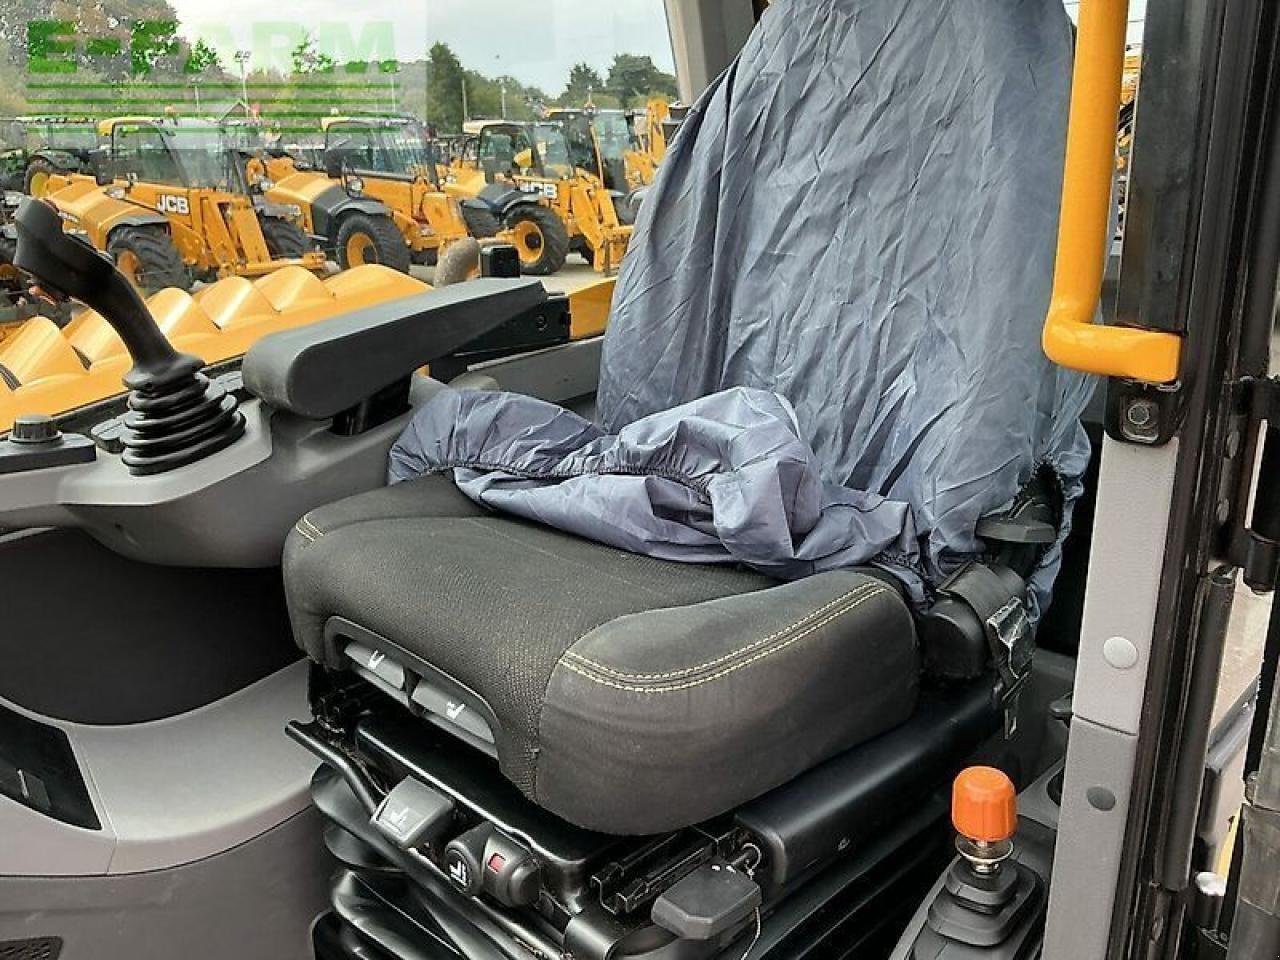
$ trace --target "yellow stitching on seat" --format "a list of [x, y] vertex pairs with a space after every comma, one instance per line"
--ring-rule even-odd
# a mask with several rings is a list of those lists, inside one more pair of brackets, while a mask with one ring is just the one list
[[861, 596], [850, 605], [831, 614], [821, 621], [811, 624], [807, 629], [772, 647], [759, 652], [745, 660], [705, 677], [681, 683], [653, 686], [620, 683], [595, 676], [565, 659], [560, 661], [561, 665], [595, 683], [624, 691], [647, 694], [652, 693], [674, 692], [702, 685], [732, 673], [757, 661], [768, 657], [790, 646], [855, 608], [866, 600], [888, 591], [876, 589]]
[[578, 654], [571, 649], [566, 651], [565, 656], [606, 675], [625, 680], [656, 680], [671, 679], [702, 671], [739, 656], [759, 647], [767, 645], [784, 634], [803, 626], [809, 621], [822, 616], [838, 605], [869, 592], [879, 592], [881, 588], [875, 583], [863, 583], [819, 608], [807, 614], [799, 620], [763, 638], [698, 665], [666, 672], [652, 673], [625, 673]]
[[325, 533], [319, 529], [310, 518], [309, 514], [303, 516], [295, 525], [294, 529], [308, 541], [314, 543]]

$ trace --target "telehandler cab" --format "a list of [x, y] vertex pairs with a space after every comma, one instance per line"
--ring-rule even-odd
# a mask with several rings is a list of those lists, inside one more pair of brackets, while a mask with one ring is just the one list
[[[629, 192], [651, 184], [666, 147], [664, 124], [672, 114], [666, 100], [654, 97], [643, 110], [602, 109], [592, 105], [582, 108], [556, 108], [548, 111], [545, 119], [564, 124], [571, 147], [580, 158], [584, 169], [602, 171], [604, 178], [627, 199]], [[588, 142], [592, 152], [587, 151]]]
[[101, 121], [98, 132], [107, 145], [96, 159], [95, 176], [75, 175], [50, 177], [45, 196], [59, 209], [69, 229], [85, 236], [95, 247], [108, 253], [122, 271], [145, 291], [177, 286], [188, 290], [194, 281], [232, 276], [257, 277], [292, 264], [323, 273], [326, 261], [295, 221], [300, 211], [278, 205], [256, 203], [246, 188], [236, 156], [217, 125], [198, 119], [123, 117]]
[[906, 960], [1270, 960], [1280, 943], [1280, 611], [1250, 656], [1233, 619], [1280, 580], [1280, 396], [1274, 360], [1280, 229], [1280, 9], [1266, 0], [1173, 0], [1148, 6], [1118, 283], [1104, 296], [1127, 3], [1081, 0], [1076, 33], [1059, 1], [792, 0], [773, 4], [668, 0], [680, 79], [700, 96], [645, 203], [601, 340], [572, 337], [578, 309], [518, 273], [514, 250], [490, 247], [480, 280], [383, 303], [259, 340], [232, 379], [169, 347], [134, 288], [36, 200], [19, 209], [17, 265], [43, 287], [82, 300], [116, 327], [133, 360], [116, 416], [63, 432], [43, 417], [21, 418], [0, 452], [0, 579], [7, 587], [0, 682], [0, 948], [20, 957], [293, 960], [789, 960], [824, 957]]
[[51, 175], [84, 172], [90, 169], [92, 156], [98, 145], [96, 123], [89, 118], [65, 116], [29, 116], [0, 121], [0, 187], [40, 197], [47, 188], [48, 179]]
[[[38, 316], [43, 317], [55, 328], [65, 327], [73, 315], [70, 303], [55, 303], [32, 292], [26, 279], [14, 263], [17, 233], [13, 217], [23, 198], [22, 194], [15, 191], [4, 191], [0, 196], [0, 374], [6, 387], [11, 387], [14, 378], [4, 365], [3, 356], [9, 341], [22, 330], [27, 321]], [[0, 430], [8, 428], [0, 414]]]

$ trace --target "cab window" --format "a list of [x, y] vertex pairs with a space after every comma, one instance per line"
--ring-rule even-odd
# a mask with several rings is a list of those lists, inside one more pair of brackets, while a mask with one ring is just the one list
[[153, 127], [121, 125], [113, 130], [113, 154], [119, 170], [134, 172], [139, 181], [178, 185], [182, 183], [182, 177], [173, 154], [161, 133]]

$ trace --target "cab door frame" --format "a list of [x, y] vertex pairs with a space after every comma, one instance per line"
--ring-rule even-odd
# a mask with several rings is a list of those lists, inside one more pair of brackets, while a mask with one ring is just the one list
[[[1151, 7], [1147, 16], [1116, 312], [1119, 324], [1177, 334], [1183, 339], [1178, 380], [1159, 386], [1115, 379], [1107, 383], [1107, 432], [1062, 807], [1044, 950], [1045, 958], [1185, 956], [1191, 932], [1188, 909], [1194, 901], [1192, 846], [1199, 804], [1212, 695], [1222, 648], [1239, 557], [1232, 554], [1230, 532], [1249, 511], [1241, 476], [1253, 463], [1245, 403], [1249, 380], [1265, 370], [1279, 258], [1276, 245], [1261, 242], [1263, 200], [1271, 189], [1277, 95], [1277, 11], [1261, 0], [1183, 0]], [[1250, 333], [1261, 303], [1268, 330]], [[1246, 296], [1250, 283], [1265, 289]]]

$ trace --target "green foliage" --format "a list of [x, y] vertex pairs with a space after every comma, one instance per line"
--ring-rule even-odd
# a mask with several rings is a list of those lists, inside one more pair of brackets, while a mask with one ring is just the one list
[[559, 99], [563, 105], [584, 105], [594, 96], [605, 92], [605, 84], [598, 71], [586, 63], [577, 63], [571, 68], [565, 90]]
[[[240, 95], [236, 64], [229, 71], [214, 47], [203, 39], [190, 43], [178, 33], [176, 13], [168, 0], [3, 0], [0, 4], [0, 115], [31, 112], [105, 115], [120, 107], [110, 98], [133, 99], [128, 108], [151, 112], [143, 105], [155, 101], [155, 113], [170, 105], [193, 111], [197, 83], [202, 113], [219, 114], [231, 108]], [[590, 102], [603, 109], [631, 105], [654, 94], [675, 95], [675, 78], [659, 70], [648, 56], [617, 54], [607, 72], [588, 62], [574, 63], [558, 96], [509, 76], [491, 76], [465, 67], [447, 43], [433, 43], [425, 58], [410, 62], [355, 61], [338, 64], [310, 32], [292, 49], [288, 74], [254, 69], [247, 78], [248, 101], [261, 105], [263, 116], [296, 126], [316, 125], [323, 114], [398, 111], [427, 119], [441, 134], [460, 133], [464, 119], [537, 119], [547, 107], [581, 107]], [[49, 93], [31, 94], [49, 105], [40, 106], [26, 99], [31, 21], [60, 20], [68, 32], [45, 36], [45, 54], [58, 73], [43, 80], [73, 84], [108, 81], [111, 91], [99, 87], [103, 107], [78, 103], [55, 106]], [[185, 87], [152, 81], [188, 81]], [[331, 102], [325, 88], [316, 84], [332, 82]]]
[[131, 39], [129, 50], [131, 75], [136, 76], [146, 76], [150, 74], [167, 59], [177, 57], [182, 51], [178, 36], [178, 24], [176, 20], [164, 21], [149, 21], [136, 24], [131, 31]]
[[[457, 56], [447, 44], [437, 42], [429, 49], [426, 67], [426, 86], [425, 109], [427, 119], [443, 133], [453, 133], [462, 130], [464, 86], [467, 82], [467, 77]], [[470, 91], [465, 94], [469, 97]]]
[[[576, 63], [570, 70], [563, 92], [556, 98], [511, 76], [491, 77], [464, 67], [452, 49], [445, 42], [432, 45], [425, 63], [403, 64], [402, 107], [424, 116], [443, 135], [462, 131], [464, 90], [465, 83], [466, 119], [536, 120], [544, 109], [555, 106], [581, 107], [590, 102], [603, 110], [641, 103], [652, 95], [676, 96], [675, 77], [658, 69], [650, 57], [622, 54], [615, 57], [607, 81], [587, 62]], [[423, 87], [416, 86], [419, 75], [426, 79]]]
[[[74, 73], [78, 79], [103, 78], [117, 80], [158, 70], [168, 73], [179, 71], [188, 47], [176, 34], [177, 13], [167, 0], [5, 0], [0, 5], [0, 58], [21, 72]], [[29, 54], [44, 61], [38, 64], [29, 63]], [[51, 34], [49, 23], [59, 24]]]
[[299, 75], [319, 74], [332, 73], [336, 66], [332, 56], [319, 50], [316, 40], [313, 36], [307, 35], [291, 50], [291, 61], [293, 73]]
[[651, 95], [663, 95], [673, 99], [677, 94], [676, 77], [659, 70], [650, 57], [627, 54], [616, 54], [609, 70], [606, 87], [610, 94], [617, 97], [622, 107], [629, 107], [641, 103]]
[[182, 70], [187, 74], [218, 73], [223, 72], [223, 67], [217, 52], [202, 39], [198, 39], [191, 49]]

